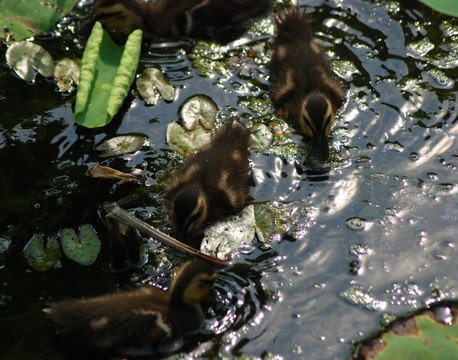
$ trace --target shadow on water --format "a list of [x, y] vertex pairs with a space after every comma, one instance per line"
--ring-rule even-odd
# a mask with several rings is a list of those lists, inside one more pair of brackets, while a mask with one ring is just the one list
[[[314, 0], [298, 2], [310, 14], [315, 34], [331, 59], [333, 68], [345, 84], [348, 99], [337, 116], [332, 135], [330, 160], [322, 165], [312, 159], [307, 144], [294, 140], [296, 151], [286, 154], [273, 149], [252, 151], [254, 183], [251, 194], [255, 202], [265, 203], [275, 215], [275, 232], [266, 244], [255, 238], [253, 244], [244, 246], [233, 260], [234, 266], [220, 275], [216, 288], [217, 301], [199, 330], [185, 338], [183, 348], [194, 357], [207, 358], [249, 356], [264, 358], [271, 355], [287, 359], [341, 359], [349, 356], [352, 343], [376, 329], [383, 313], [400, 314], [423, 306], [437, 291], [442, 298], [457, 298], [457, 192], [456, 169], [458, 127], [456, 61], [458, 54], [458, 20], [439, 14], [414, 1], [373, 1], [365, 0], [329, 1]], [[139, 68], [158, 66], [176, 88], [177, 98], [169, 104], [160, 99], [156, 105], [148, 107], [134, 90], [113, 122], [103, 129], [87, 130], [73, 124], [74, 94], [58, 94], [53, 82], [38, 77], [33, 86], [17, 79], [5, 65], [4, 52], [0, 74], [0, 279], [0, 358], [5, 359], [77, 359], [54, 341], [55, 330], [41, 311], [47, 302], [113, 292], [130, 286], [153, 285], [165, 288], [183, 258], [148, 239], [142, 239], [142, 252], [148, 260], [145, 265], [119, 277], [111, 273], [109, 240], [99, 213], [101, 204], [134, 194], [138, 197], [129, 206], [140, 218], [165, 231], [170, 229], [162, 197], [166, 181], [182, 160], [169, 149], [165, 136], [168, 123], [179, 120], [179, 107], [194, 94], [208, 94], [219, 107], [218, 121], [239, 113], [251, 123], [274, 121], [274, 111], [268, 96], [268, 65], [274, 16], [272, 12], [253, 21], [241, 40], [226, 44], [188, 41], [145, 45]], [[64, 227], [76, 228], [86, 223], [93, 225], [102, 241], [102, 250], [95, 264], [85, 267], [64, 258], [50, 271], [42, 273], [31, 270], [23, 255], [23, 246], [37, 233], [56, 234]], [[85, 4], [62, 22], [61, 36], [36, 39], [58, 59], [70, 45], [72, 54], [80, 58], [87, 35], [93, 4]], [[147, 135], [150, 143], [139, 152], [102, 159], [94, 147], [115, 135], [137, 132]], [[86, 171], [98, 163], [127, 172], [147, 166], [147, 185], [116, 185], [111, 181], [91, 178]], [[256, 66], [247, 74], [239, 67], [228, 71], [229, 58], [254, 56]]]

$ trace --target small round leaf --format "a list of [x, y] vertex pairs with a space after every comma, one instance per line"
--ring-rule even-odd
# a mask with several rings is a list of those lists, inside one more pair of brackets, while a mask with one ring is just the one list
[[56, 236], [49, 236], [45, 244], [44, 234], [39, 233], [34, 235], [30, 241], [26, 244], [23, 250], [26, 259], [30, 266], [34, 269], [38, 271], [46, 271], [54, 267], [59, 260], [61, 256], [61, 252], [58, 241]]
[[103, 142], [103, 143], [96, 147], [96, 150], [103, 151], [102, 157], [107, 157], [120, 155], [122, 154], [134, 152], [138, 150], [147, 143], [148, 137], [142, 134], [127, 134], [114, 137]]
[[60, 235], [63, 250], [66, 256], [72, 260], [82, 265], [89, 265], [93, 263], [97, 257], [100, 251], [101, 245], [100, 241], [94, 229], [89, 225], [85, 224], [80, 227], [80, 233], [78, 237], [72, 228], [65, 228], [61, 230]]
[[61, 92], [66, 92], [70, 90], [75, 86], [78, 85], [79, 78], [80, 72], [80, 68], [78, 64], [73, 60], [68, 58], [63, 59], [59, 60], [54, 69], [54, 78]]
[[186, 130], [194, 130], [196, 126], [197, 126], [200, 122], [205, 129], [210, 130], [214, 127], [216, 119], [217, 107], [215, 103], [209, 98], [204, 96], [199, 95], [191, 98], [184, 104], [181, 110], [181, 117], [182, 117], [184, 126]]
[[53, 76], [54, 64], [51, 55], [44, 48], [37, 44], [26, 41], [21, 41], [12, 44], [8, 49], [6, 53], [6, 59], [8, 64], [16, 73], [22, 79], [30, 82], [34, 81], [35, 75], [35, 70], [45, 77], [49, 77]]
[[155, 104], [157, 100], [155, 89], [156, 88], [164, 99], [164, 100], [168, 101], [172, 101], [175, 96], [175, 91], [173, 86], [167, 81], [162, 73], [159, 69], [153, 68], [146, 68], [142, 73], [140, 77], [136, 79], [137, 88], [147, 104]]
[[166, 135], [168, 144], [172, 149], [181, 154], [186, 156], [193, 154], [201, 147], [206, 144], [210, 142], [211, 138], [211, 133], [203, 128], [200, 124], [196, 126], [193, 131], [187, 131], [180, 126], [179, 124], [175, 123], [170, 123], [167, 128], [167, 133]]

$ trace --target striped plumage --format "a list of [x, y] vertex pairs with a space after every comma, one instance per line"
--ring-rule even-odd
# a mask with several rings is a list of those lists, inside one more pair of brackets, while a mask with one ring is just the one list
[[142, 289], [85, 299], [67, 301], [56, 303], [44, 310], [57, 325], [62, 339], [71, 344], [87, 348], [104, 349], [115, 349], [132, 348], [153, 349], [197, 327], [204, 318], [203, 310], [211, 303], [213, 284], [217, 275], [209, 264], [199, 260], [192, 260], [181, 267], [171, 283], [170, 289], [166, 292], [154, 287], [146, 287]]
[[[179, 37], [183, 36], [212, 37], [214, 33], [223, 28], [239, 24], [243, 20], [267, 10], [270, 5], [270, 0], [160, 0], [154, 1], [132, 0], [99, 0], [96, 7], [96, 17], [117, 42], [122, 42], [134, 29], [143, 29], [145, 38], [154, 39]], [[228, 33], [233, 32], [232, 28]]]
[[165, 193], [165, 198], [170, 216], [174, 223], [179, 239], [184, 240], [189, 233], [202, 227], [208, 223], [239, 212], [247, 205], [250, 182], [249, 146], [251, 131], [237, 122], [231, 122], [219, 130], [211, 142], [203, 147], [195, 154], [186, 159], [185, 163], [169, 180]]
[[334, 115], [343, 102], [344, 96], [344, 90], [332, 70], [324, 52], [317, 43], [307, 17], [305, 13], [295, 7], [277, 16], [276, 27], [276, 34], [273, 44], [273, 53], [270, 64], [271, 98], [276, 108], [285, 110], [288, 114], [288, 119], [294, 128], [312, 139], [316, 150], [316, 154], [319, 159], [325, 160], [329, 157], [328, 139], [334, 120]]

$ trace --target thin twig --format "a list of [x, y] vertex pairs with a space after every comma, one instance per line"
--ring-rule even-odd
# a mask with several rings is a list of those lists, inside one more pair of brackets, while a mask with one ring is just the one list
[[205, 254], [196, 249], [173, 238], [150, 225], [137, 218], [128, 212], [119, 207], [115, 202], [112, 202], [104, 205], [104, 208], [110, 216], [121, 222], [122, 222], [144, 234], [151, 237], [165, 245], [184, 253], [209, 262], [215, 265], [225, 267], [230, 265], [229, 261], [222, 260], [210, 255]]

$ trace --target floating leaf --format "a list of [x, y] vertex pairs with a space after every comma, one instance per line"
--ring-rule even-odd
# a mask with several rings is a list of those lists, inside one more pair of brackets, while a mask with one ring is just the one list
[[75, 106], [75, 122], [83, 126], [91, 128], [103, 126], [109, 123], [119, 110], [126, 96], [135, 77], [141, 49], [142, 31], [137, 29], [130, 34], [125, 45], [121, 47], [115, 44], [110, 37], [103, 29], [100, 23], [96, 22], [87, 43], [81, 65], [81, 71]]
[[63, 251], [68, 258], [82, 265], [89, 265], [93, 263], [97, 257], [100, 251], [101, 245], [100, 241], [96, 233], [90, 225], [85, 224], [80, 227], [80, 233], [78, 237], [72, 228], [65, 228], [61, 230], [60, 235]]
[[53, 75], [54, 65], [52, 57], [44, 48], [37, 44], [26, 41], [22, 41], [14, 43], [8, 47], [6, 54], [6, 60], [8, 64], [16, 73], [19, 77], [26, 81], [33, 82], [35, 78], [36, 72], [38, 72], [45, 77], [50, 77]]
[[250, 143], [252, 149], [258, 149], [263, 150], [268, 148], [271, 144], [273, 139], [273, 135], [272, 133], [267, 126], [261, 123], [258, 123], [253, 126], [252, 131], [252, 135]]
[[153, 68], [146, 68], [142, 73], [140, 77], [136, 81], [137, 88], [147, 104], [156, 104], [157, 98], [155, 89], [156, 87], [163, 98], [167, 101], [172, 101], [175, 96], [174, 87], [167, 81], [162, 73], [159, 69]]
[[201, 95], [197, 95], [188, 99], [181, 109], [181, 117], [182, 117], [184, 126], [186, 130], [194, 130], [200, 122], [204, 128], [208, 130], [213, 129], [216, 119], [217, 107], [215, 103], [209, 98]]
[[379, 300], [368, 291], [357, 286], [352, 286], [344, 292], [339, 295], [344, 298], [351, 303], [364, 307], [369, 310], [375, 310], [380, 311], [385, 309], [387, 305], [385, 301]]
[[418, 0], [435, 10], [443, 13], [449, 15], [453, 16], [458, 17], [458, 2], [455, 0]]
[[90, 175], [96, 178], [122, 179], [116, 184], [120, 185], [127, 182], [132, 182], [143, 183], [145, 179], [141, 179], [134, 175], [122, 172], [115, 169], [97, 164], [96, 166], [89, 170]]
[[96, 147], [96, 150], [103, 151], [102, 157], [116, 156], [127, 153], [134, 152], [138, 150], [147, 143], [148, 139], [147, 135], [139, 134], [129, 134], [127, 135], [121, 135], [107, 140], [103, 142], [103, 143]]
[[274, 234], [274, 230], [275, 218], [273, 213], [268, 207], [263, 204], [258, 203], [254, 205], [254, 211], [256, 226], [256, 233], [258, 237], [259, 241], [263, 242], [263, 243], [268, 241], [270, 237]]
[[456, 359], [458, 338], [458, 326], [457, 322], [458, 312], [458, 305], [456, 301], [450, 301], [443, 303], [438, 303], [431, 309], [423, 309], [412, 314], [408, 314], [396, 320], [383, 329], [378, 331], [367, 339], [361, 341], [356, 347], [356, 352], [352, 358], [363, 360], [371, 359], [378, 360], [429, 359]]
[[8, 249], [11, 244], [11, 239], [5, 236], [0, 236], [0, 254], [7, 252]]
[[197, 125], [194, 130], [189, 132], [182, 128], [179, 124], [175, 123], [170, 123], [167, 128], [166, 138], [169, 145], [172, 149], [185, 156], [193, 154], [201, 147], [206, 144], [210, 142], [211, 138], [211, 132], [206, 130], [203, 126]]
[[26, 259], [30, 266], [34, 269], [38, 271], [46, 271], [54, 267], [59, 260], [61, 256], [61, 252], [59, 244], [55, 235], [47, 237], [46, 245], [45, 241], [43, 233], [39, 233], [34, 235], [30, 241], [26, 244], [23, 250]]
[[8, 28], [10, 33], [14, 34], [15, 41], [18, 41], [51, 29], [58, 21], [62, 17], [74, 7], [78, 0], [58, 0], [34, 1], [2, 0], [0, 3], [1, 8], [0, 25], [0, 29]]
[[239, 215], [232, 216], [220, 221], [213, 223], [206, 228], [204, 232], [204, 237], [201, 244], [201, 252], [215, 256], [220, 259], [227, 259], [237, 252], [243, 244], [251, 243], [255, 234], [255, 219], [254, 206], [249, 204]]
[[78, 85], [79, 78], [80, 74], [80, 68], [78, 64], [70, 58], [65, 58], [58, 61], [54, 68], [54, 78], [61, 92], [66, 92], [73, 89], [74, 86]]

